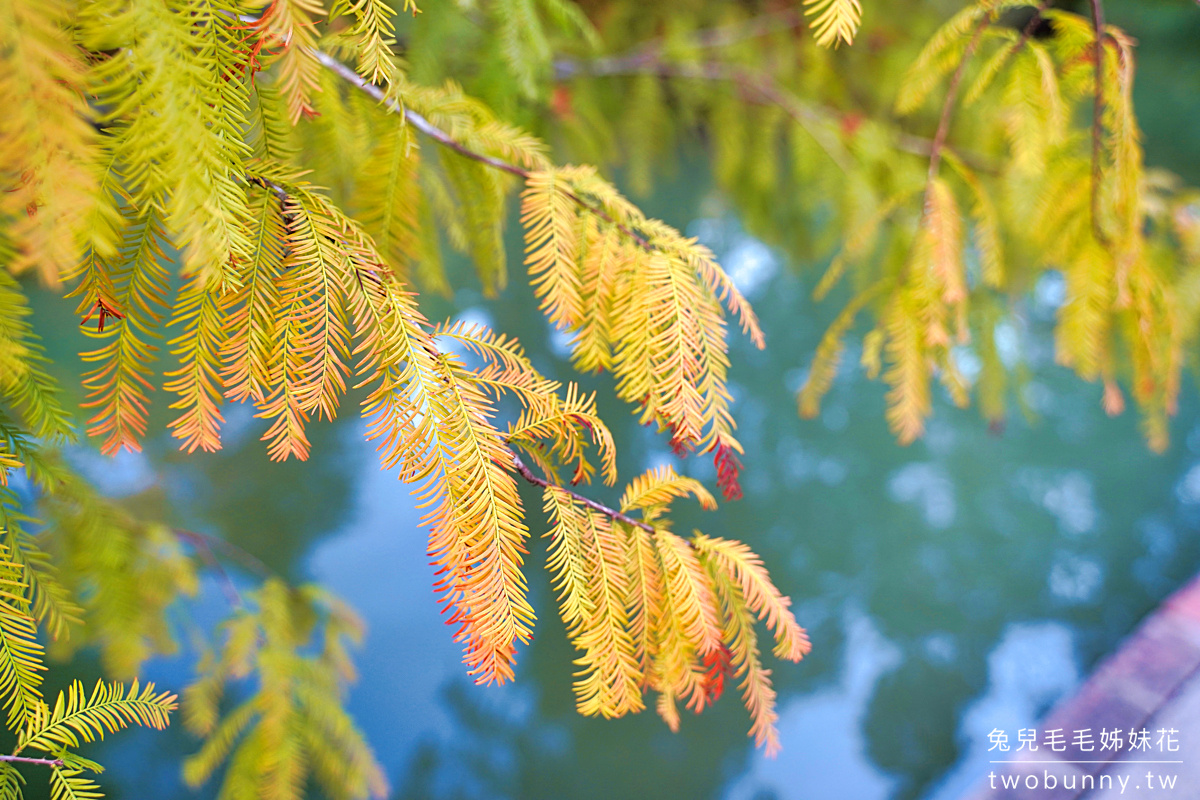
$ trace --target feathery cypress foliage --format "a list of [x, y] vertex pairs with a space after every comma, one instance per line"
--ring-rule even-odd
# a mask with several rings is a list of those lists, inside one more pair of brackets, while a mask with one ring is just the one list
[[[837, 253], [815, 292], [822, 298], [848, 283], [851, 298], [819, 346], [799, 399], [801, 414], [815, 415], [859, 315], [873, 316], [861, 363], [888, 385], [888, 423], [904, 444], [923, 432], [936, 378], [960, 405], [973, 389], [990, 420], [1002, 416], [1005, 372], [991, 338], [1009, 296], [1057, 269], [1068, 286], [1055, 331], [1058, 362], [1105, 386], [1105, 408], [1116, 413], [1128, 386], [1154, 448], [1164, 447], [1187, 347], [1196, 341], [1200, 307], [1185, 290], [1200, 258], [1193, 194], [1145, 169], [1132, 93], [1135, 59], [1130, 37], [1065, 11], [1039, 11], [1054, 33], [1042, 40], [1004, 24], [1016, 2], [973, 2], [940, 26], [915, 56], [894, 97], [865, 96], [908, 117], [901, 128], [842, 106], [863, 93], [842, 65], [864, 19], [858, 0], [809, 0], [789, 15], [754, 16], [756, 4], [688, 10], [685, 24], [670, 22], [675, 4], [590, 16], [570, 0], [502, 0], [478, 9], [451, 3], [402, 20], [382, 1], [275, 0], [256, 10], [225, 0], [85, 0], [76, 4], [0, 0], [0, 91], [13, 102], [0, 130], [0, 483], [22, 468], [34, 484], [46, 531], [13, 492], [0, 485], [4, 547], [0, 693], [24, 743], [63, 760], [52, 773], [56, 797], [94, 795], [84, 761], [58, 751], [133, 721], [161, 727], [174, 700], [150, 691], [73, 687], [50, 711], [38, 695], [37, 623], [67, 647], [97, 644], [110, 674], [131, 678], [146, 657], [174, 646], [163, 611], [196, 588], [196, 542], [103, 501], [44, 446], [76, 431], [33, 333], [18, 273], [68, 284], [89, 337], [85, 428], [106, 454], [141, 448], [157, 388], [170, 392], [171, 432], [186, 451], [219, 449], [223, 402], [248, 402], [269, 425], [263, 438], [273, 460], [309, 457], [308, 426], [335, 418], [349, 389], [363, 388], [367, 436], [421, 501], [441, 599], [471, 675], [482, 684], [514, 679], [516, 647], [534, 634], [523, 564], [532, 533], [516, 477], [543, 488], [553, 582], [582, 670], [574, 686], [580, 712], [611, 717], [642, 710], [649, 689], [669, 726], [679, 726], [679, 703], [700, 712], [737, 678], [757, 745], [776, 750], [774, 694], [756, 635], [757, 618], [775, 635], [775, 656], [799, 661], [810, 645], [756, 556], [736, 541], [674, 533], [667, 512], [681, 496], [716, 505], [702, 484], [663, 468], [635, 478], [612, 510], [563, 485], [618, 481], [613, 441], [591, 395], [540, 375], [513, 339], [479, 327], [430, 324], [413, 289], [449, 292], [441, 242], [470, 256], [485, 295], [501, 292], [510, 278], [503, 234], [512, 195], [519, 192], [526, 270], [548, 323], [569, 335], [577, 369], [611, 374], [613, 391], [680, 453], [710, 454], [724, 498], [738, 498], [740, 458], [728, 381], [727, 313], [758, 348], [766, 343], [752, 308], [706, 246], [640, 211], [594, 166], [563, 166], [541, 139], [505, 121], [549, 105], [548, 139], [598, 161], [619, 150], [632, 186], [647, 186], [673, 138], [703, 126], [713, 144], [714, 172], [757, 231], [797, 249]], [[335, 797], [357, 798], [386, 791], [378, 766], [340, 703], [355, 626], [335, 601], [269, 579], [233, 616], [189, 696], [188, 725], [207, 740], [186, 768], [190, 783], [202, 783], [223, 763], [227, 796], [299, 797], [310, 775]], [[957, 370], [956, 348], [975, 348], [985, 364], [975, 387]], [[249, 679], [250, 697], [231, 710], [219, 707], [225, 684]], [[932, 97], [943, 102], [930, 140], [915, 136]], [[815, 233], [798, 215], [818, 209], [832, 224]], [[791, 30], [808, 19], [814, 36], [799, 45]], [[482, 99], [446, 77], [458, 69]], [[0, 788], [17, 784], [0, 758]], [[967, 125], [979, 147], [952, 134]]]
[[[268, 580], [224, 626], [224, 642], [217, 654], [204, 664], [198, 681], [185, 694], [185, 724], [205, 741], [200, 750], [184, 763], [184, 779], [195, 788], [205, 783], [222, 764], [228, 763], [222, 779], [221, 796], [253, 796], [274, 800], [301, 797], [310, 776], [330, 798], [385, 797], [388, 784], [367, 743], [341, 705], [345, 684], [353, 678], [345, 646], [362, 638], [362, 625], [346, 607], [312, 586], [294, 591], [275, 578]], [[217, 707], [228, 684], [257, 674], [259, 683], [250, 696], [223, 715]], [[311, 653], [313, 642], [319, 643], [315, 654]]]

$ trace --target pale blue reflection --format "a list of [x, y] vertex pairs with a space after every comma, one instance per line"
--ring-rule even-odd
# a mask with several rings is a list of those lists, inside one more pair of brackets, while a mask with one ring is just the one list
[[1072, 633], [1064, 624], [1050, 621], [1011, 624], [988, 657], [988, 686], [985, 694], [973, 703], [964, 714], [959, 729], [960, 736], [967, 741], [966, 754], [929, 796], [927, 800], [958, 800], [988, 769], [990, 760], [996, 757], [988, 734], [995, 730], [1006, 731], [1011, 739], [1021, 728], [1033, 728], [1045, 710], [1075, 687], [1079, 680]]
[[1087, 474], [1081, 471], [1051, 472], [1043, 469], [1023, 468], [1017, 473], [1016, 483], [1027, 492], [1030, 499], [1050, 513], [1057, 521], [1059, 530], [1072, 538], [1092, 532], [1098, 524], [1099, 514], [1095, 504], [1092, 482]]
[[940, 464], [912, 462], [894, 472], [888, 482], [889, 493], [895, 501], [914, 505], [920, 509], [926, 524], [935, 529], [945, 529], [955, 521], [956, 509], [953, 484], [944, 468]]
[[147, 490], [158, 481], [157, 472], [144, 453], [123, 450], [111, 458], [103, 455], [87, 446], [75, 446], [67, 449], [66, 454], [68, 461], [86, 477], [99, 491], [111, 497], [125, 497]]
[[[462, 734], [444, 705], [444, 693], [450, 684], [470, 685], [461, 662], [461, 647], [452, 640], [452, 629], [445, 625], [432, 590], [436, 575], [426, 552], [426, 534], [416, 500], [392, 471], [382, 471], [370, 448], [362, 443], [363, 425], [357, 424], [344, 427], [348, 449], [355, 453], [356, 492], [347, 524], [315, 545], [307, 563], [312, 578], [340, 595], [365, 616], [370, 638], [356, 660], [365, 680], [354, 689], [350, 706], [393, 779], [406, 772], [408, 759], [420, 743], [444, 746]], [[526, 683], [519, 690], [471, 687], [472, 699], [516, 723], [529, 717], [533, 704], [527, 695], [533, 688]]]
[[1047, 579], [1049, 589], [1053, 596], [1068, 604], [1086, 604], [1094, 601], [1102, 587], [1104, 578], [1104, 568], [1095, 558], [1081, 554], [1063, 550], [1057, 550]]
[[882, 635], [869, 617], [859, 610], [848, 607], [843, 620], [846, 642], [836, 685], [786, 701], [781, 706], [778, 726], [785, 748], [777, 758], [769, 759], [757, 751], [747, 771], [730, 786], [725, 794], [726, 800], [750, 800], [767, 791], [780, 800], [881, 800], [890, 796], [897, 782], [876, 769], [866, 755], [866, 744], [861, 728], [861, 718], [879, 677], [902, 662], [902, 651]]

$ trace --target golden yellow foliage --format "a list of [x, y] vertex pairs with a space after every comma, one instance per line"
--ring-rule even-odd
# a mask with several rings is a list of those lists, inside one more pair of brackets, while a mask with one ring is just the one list
[[[420, 503], [439, 595], [470, 675], [481, 684], [513, 680], [518, 647], [533, 636], [535, 617], [524, 572], [531, 527], [516, 484], [519, 476], [542, 487], [549, 519], [549, 564], [571, 641], [581, 652], [575, 689], [580, 713], [610, 717], [641, 711], [649, 689], [669, 724], [678, 725], [677, 700], [698, 713], [717, 699], [727, 675], [740, 676], [756, 742], [774, 750], [773, 692], [753, 635], [755, 613], [778, 635], [778, 656], [799, 661], [808, 645], [756, 556], [736, 542], [676, 535], [668, 518], [671, 501], [692, 495], [707, 509], [716, 503], [704, 485], [664, 467], [630, 481], [616, 511], [564, 486], [618, 478], [615, 446], [592, 393], [540, 375], [515, 340], [481, 327], [430, 324], [412, 287], [448, 292], [438, 237], [470, 256], [485, 295], [503, 290], [508, 274], [503, 236], [509, 197], [519, 183], [530, 282], [549, 323], [570, 334], [576, 367], [611, 373], [616, 394], [678, 451], [711, 454], [725, 498], [739, 497], [739, 455], [728, 382], [727, 313], [759, 349], [766, 341], [752, 308], [706, 246], [638, 210], [592, 167], [554, 166], [544, 142], [502, 120], [454, 84], [421, 86], [396, 56], [393, 11], [379, 1], [273, 0], [252, 17], [230, 0], [91, 0], [79, 7], [0, 0], [0, 84], [15, 110], [0, 126], [0, 171], [7, 190], [0, 214], [0, 475], [23, 468], [36, 485], [51, 531], [42, 542], [11, 491], [0, 496], [6, 559], [0, 566], [0, 690], [24, 746], [57, 753], [129, 723], [165, 726], [174, 696], [102, 683], [90, 696], [74, 685], [51, 710], [40, 698], [37, 624], [45, 624], [61, 651], [97, 643], [107, 672], [132, 676], [148, 656], [174, 648], [163, 610], [197, 589], [199, 563], [213, 558], [205, 537], [139, 521], [93, 492], [28, 434], [50, 441], [75, 435], [29, 324], [28, 303], [12, 274], [34, 267], [49, 284], [67, 280], [86, 334], [99, 342], [85, 354], [86, 428], [105, 454], [141, 449], [158, 388], [170, 392], [168, 429], [186, 452], [219, 450], [226, 402], [246, 402], [266, 424], [263, 440], [273, 461], [310, 456], [309, 425], [336, 418], [346, 393], [361, 388], [367, 437]], [[382, 771], [341, 703], [359, 626], [344, 607], [315, 589], [293, 589], [269, 577], [246, 597], [226, 586], [234, 611], [186, 694], [186, 723], [205, 743], [184, 768], [188, 784], [200, 785], [223, 767], [224, 797], [298, 798], [311, 777], [333, 798], [385, 795]], [[596, 45], [593, 26], [570, 2], [496, 3], [506, 59], [530, 96], [547, 77], [549, 45], [541, 14]], [[851, 43], [862, 11], [857, 2], [809, 2], [819, 41]], [[88, 763], [67, 751], [52, 778], [55, 797], [94, 796]], [[230, 684], [255, 676], [250, 696], [223, 708]], [[302, 163], [314, 146], [328, 154], [318, 165]]]

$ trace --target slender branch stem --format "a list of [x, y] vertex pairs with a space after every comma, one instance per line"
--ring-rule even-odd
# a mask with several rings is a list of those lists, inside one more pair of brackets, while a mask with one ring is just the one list
[[1037, 6], [1035, 11], [1031, 16], [1022, 33], [1012, 50], [1012, 55], [1019, 53], [1024, 47], [1026, 43], [1033, 35], [1038, 25], [1042, 20], [1042, 14], [1046, 11], [1054, 0], [1043, 0]]
[[176, 535], [182, 535], [186, 538], [193, 537], [200, 537], [213, 551], [217, 552], [251, 572], [261, 577], [270, 577], [275, 575], [274, 571], [255, 556], [234, 544], [222, 538], [195, 532], [175, 529]]
[[387, 97], [382, 88], [365, 79], [349, 66], [320, 50], [315, 50], [315, 57], [321, 64], [377, 101], [385, 105], [388, 110], [399, 115], [414, 128], [420, 131], [444, 146], [464, 156], [513, 175], [526, 179], [531, 175], [530, 171], [505, 161], [469, 149], [455, 140], [416, 111], [404, 108], [396, 101]]
[[578, 74], [605, 76], [652, 74], [662, 77], [731, 82], [745, 93], [757, 96], [760, 102], [779, 107], [812, 137], [843, 172], [848, 172], [852, 166], [850, 156], [840, 141], [814, 126], [836, 115], [816, 110], [785, 89], [771, 76], [716, 62], [696, 64], [665, 62], [653, 52], [644, 52], [622, 57], [601, 58], [590, 63], [566, 58], [556, 60], [554, 65], [557, 77], [564, 80]]
[[[810, 135], [835, 164], [845, 173], [853, 167], [853, 157], [838, 138], [819, 128], [821, 124], [843, 125], [850, 117], [848, 113], [832, 107], [816, 105], [806, 102], [771, 76], [716, 62], [694, 64], [664, 61], [653, 54], [637, 53], [628, 56], [604, 58], [589, 62], [566, 58], [557, 59], [554, 64], [558, 80], [566, 80], [581, 74], [597, 77], [654, 74], [660, 77], [733, 82], [754, 102], [777, 106]], [[893, 130], [893, 140], [898, 150], [927, 158], [932, 150], [932, 140], [898, 130]], [[994, 171], [994, 166], [975, 154], [957, 153], [960, 159], [979, 170]]]
[[653, 534], [655, 529], [647, 523], [635, 519], [623, 513], [590, 499], [574, 491], [550, 482], [536, 475], [522, 460], [517, 454], [510, 451], [514, 468], [519, 475], [530, 483], [543, 488], [554, 487], [566, 493], [581, 504], [613, 519], [634, 527], [640, 528]]
[[265, 178], [255, 176], [247, 179], [249, 183], [254, 183], [271, 192], [277, 197], [281, 204], [285, 204], [288, 200], [289, 196], [285, 188], [278, 184]]
[[[235, 608], [241, 608], [244, 604], [241, 596], [231, 578], [214, 554], [210, 541], [213, 537], [207, 537], [201, 534], [186, 530], [174, 529], [176, 536], [191, 543], [199, 556], [216, 574], [229, 605]], [[261, 564], [258, 560], [238, 548], [238, 552], [250, 559]]]
[[[465, 157], [526, 180], [532, 175], [532, 171], [498, 158], [474, 151], [459, 142], [418, 112], [403, 107], [393, 99], [388, 98], [380, 87], [366, 80], [351, 68], [323, 51], [317, 50], [314, 54], [320, 63], [385, 106], [390, 111], [399, 115], [410, 125], [442, 145]], [[654, 245], [642, 235], [628, 226], [617, 221], [602, 208], [586, 200], [573, 192], [566, 192], [572, 201], [613, 225], [647, 251], [655, 251]]]
[[991, 22], [986, 15], [980, 22], [960, 61], [951, 78], [943, 105], [939, 122], [930, 151], [930, 160], [926, 184], [925, 205], [926, 210], [929, 204], [929, 192], [939, 172], [942, 151], [946, 144], [954, 107], [965, 70], [978, 45], [983, 33]]
[[1104, 83], [1104, 56], [1105, 18], [1102, 0], [1091, 0], [1092, 19], [1095, 36], [1093, 47], [1094, 71], [1094, 84], [1092, 135], [1091, 175], [1091, 206], [1092, 228], [1097, 240], [1103, 245], [1107, 245], [1107, 239], [1100, 221], [1100, 193], [1102, 177], [1102, 163], [1103, 114], [1105, 110]]
[[[400, 111], [412, 126], [444, 146], [466, 157], [483, 163], [494, 168], [525, 179], [530, 177], [531, 171], [525, 169], [500, 159], [471, 150], [455, 140], [445, 132], [431, 123], [422, 115], [410, 109]], [[389, 109], [394, 112], [398, 110], [393, 101], [389, 103]], [[375, 85], [364, 82], [364, 87], [379, 89]], [[368, 91], [373, 96], [376, 93]]]
[[31, 764], [36, 765], [47, 766], [53, 768], [60, 768], [64, 766], [63, 759], [38, 758], [13, 755], [0, 754], [0, 761], [14, 763]]

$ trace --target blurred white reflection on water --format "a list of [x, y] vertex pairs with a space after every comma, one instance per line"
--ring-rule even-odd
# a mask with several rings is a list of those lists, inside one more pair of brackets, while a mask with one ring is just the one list
[[780, 709], [779, 730], [785, 749], [773, 760], [756, 751], [747, 770], [725, 792], [726, 800], [749, 800], [764, 791], [781, 800], [846, 800], [884, 800], [896, 788], [896, 781], [877, 770], [865, 754], [866, 744], [860, 723], [878, 678], [899, 664], [903, 658], [900, 649], [879, 632], [870, 617], [858, 610], [848, 609], [844, 617], [846, 641], [837, 685], [807, 695], [784, 701]]
[[1013, 742], [1019, 729], [1036, 727], [1038, 718], [1058, 700], [1074, 689], [1080, 679], [1071, 630], [1066, 625], [1051, 621], [1011, 623], [988, 657], [988, 686], [984, 695], [974, 702], [964, 714], [959, 727], [960, 739], [965, 740], [964, 755], [930, 795], [927, 800], [956, 800], [988, 770], [990, 742], [989, 733], [996, 729], [1006, 731]]
[[897, 502], [911, 504], [919, 508], [926, 523], [934, 529], [946, 529], [954, 522], [956, 515], [956, 506], [953, 483], [942, 466], [934, 463], [913, 462], [905, 465], [893, 473], [888, 482], [889, 495]]
[[1093, 532], [1098, 523], [1099, 515], [1095, 502], [1092, 480], [1087, 473], [1077, 470], [1054, 472], [1036, 468], [1024, 467], [1017, 473], [1016, 482], [1026, 491], [1033, 502], [1041, 506], [1057, 519], [1059, 531], [1069, 536], [1076, 536]]
[[722, 266], [740, 291], [750, 299], [754, 299], [775, 274], [778, 268], [778, 260], [768, 247], [759, 240], [744, 235], [736, 238], [732, 246], [721, 255], [720, 260]]
[[1095, 558], [1062, 550], [1055, 553], [1055, 560], [1048, 577], [1048, 585], [1051, 592], [1055, 597], [1069, 604], [1084, 604], [1094, 601], [1103, 584], [1104, 576], [1103, 565]]
[[1179, 481], [1176, 487], [1176, 495], [1181, 503], [1192, 505], [1200, 505], [1200, 464], [1196, 464], [1189, 469]]

